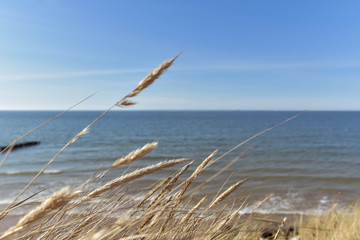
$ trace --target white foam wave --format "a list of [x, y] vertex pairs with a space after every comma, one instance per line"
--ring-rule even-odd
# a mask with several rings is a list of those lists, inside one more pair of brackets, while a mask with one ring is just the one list
[[5, 199], [0, 199], [0, 205], [6, 205], [12, 202], [13, 199], [11, 198], [7, 198]]
[[239, 214], [249, 214], [253, 212], [263, 214], [301, 214], [324, 215], [331, 207], [332, 202], [328, 196], [323, 196], [318, 202], [318, 203], [312, 206], [307, 206], [306, 204], [307, 202], [305, 198], [301, 196], [297, 193], [289, 193], [285, 196], [274, 196], [257, 208], [261, 201], [257, 201], [250, 205], [245, 207], [239, 211]]
[[[36, 174], [39, 172], [37, 171], [8, 171], [6, 172], [0, 172], [0, 175], [29, 175]], [[47, 170], [42, 174], [58, 174], [63, 172], [63, 170]]]

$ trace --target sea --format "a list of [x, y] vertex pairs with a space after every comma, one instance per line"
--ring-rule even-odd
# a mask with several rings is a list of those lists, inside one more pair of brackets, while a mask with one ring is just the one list
[[[28, 201], [35, 201], [65, 186], [78, 186], [98, 172], [110, 167], [115, 160], [148, 143], [155, 141], [159, 142], [159, 147], [142, 159], [135, 162], [131, 165], [109, 171], [101, 181], [93, 184], [102, 184], [127, 172], [166, 160], [181, 158], [189, 158], [194, 161], [187, 173], [179, 181], [183, 181], [209, 154], [218, 149], [217, 157], [250, 138], [257, 136], [217, 161], [203, 172], [194, 183], [194, 187], [206, 181], [235, 159], [233, 164], [216, 177], [191, 193], [194, 201], [205, 195], [210, 199], [236, 182], [248, 178], [246, 182], [228, 197], [228, 202], [234, 205], [245, 203], [240, 211], [245, 214], [249, 212], [291, 214], [295, 213], [312, 214], [325, 214], [334, 204], [339, 208], [346, 208], [355, 203], [360, 197], [360, 111], [307, 111], [303, 112], [289, 111], [136, 111], [126, 110], [110, 112], [93, 125], [88, 133], [82, 136], [59, 156], [32, 185], [18, 201], [42, 191]], [[26, 185], [47, 162], [73, 137], [103, 112], [97, 111], [70, 111], [23, 138], [18, 142], [39, 141], [39, 145], [24, 148], [12, 151], [0, 171], [0, 209], [5, 207]], [[58, 111], [0, 111], [0, 146], [6, 146], [19, 137], [58, 114]], [[134, 198], [138, 198], [154, 183], [172, 174], [182, 166], [178, 166], [145, 176], [126, 187], [129, 195], [134, 194]], [[297, 117], [279, 126], [277, 124], [299, 113]], [[14, 209], [13, 214], [21, 214], [27, 210]], [[277, 127], [258, 136], [257, 134], [273, 126]], [[272, 196], [258, 208], [257, 205], [268, 196]], [[0, 159], [4, 158], [5, 154], [1, 154]]]

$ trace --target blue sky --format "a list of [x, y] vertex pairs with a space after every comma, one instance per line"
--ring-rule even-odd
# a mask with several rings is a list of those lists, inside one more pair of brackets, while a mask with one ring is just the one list
[[183, 52], [172, 68], [135, 100], [139, 103], [134, 109], [161, 109], [182, 110], [186, 109], [271, 110], [360, 110], [360, 5], [360, 1], [282, 1], [276, 0], [200, 1], [48, 1], [22, 1], [4, 0], [0, 7], [0, 110], [36, 110], [65, 109], [94, 92], [99, 91], [96, 95], [76, 109], [105, 109], [132, 90], [145, 75], [163, 61]]

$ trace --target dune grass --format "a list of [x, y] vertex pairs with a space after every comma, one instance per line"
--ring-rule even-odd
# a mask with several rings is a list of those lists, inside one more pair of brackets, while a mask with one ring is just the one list
[[[104, 183], [102, 178], [110, 171], [116, 171], [140, 159], [158, 147], [158, 143], [154, 142], [132, 151], [127, 155], [116, 160], [111, 167], [91, 178], [84, 183], [72, 188], [66, 187], [56, 191], [31, 211], [23, 216], [16, 224], [0, 235], [0, 240], [11, 239], [120, 239], [259, 239], [332, 239], [360, 239], [360, 209], [357, 205], [347, 211], [337, 212], [334, 207], [326, 216], [316, 216], [294, 217], [291, 223], [283, 215], [279, 220], [269, 216], [258, 215], [254, 212], [248, 215], [240, 215], [239, 210], [244, 206], [246, 202], [235, 202], [231, 204], [226, 201], [227, 197], [248, 181], [248, 179], [240, 179], [237, 183], [220, 190], [218, 194], [214, 199], [210, 199], [206, 196], [197, 201], [191, 198], [193, 192], [200, 191], [203, 184], [211, 184], [212, 176], [197, 187], [189, 189], [198, 176], [212, 164], [251, 140], [296, 117], [297, 115], [254, 135], [219, 157], [215, 159], [218, 150], [214, 151], [205, 159], [184, 179], [183, 174], [190, 171], [189, 167], [196, 164], [190, 159], [179, 159], [164, 161], [128, 173], [124, 173], [112, 180]], [[171, 66], [178, 56], [162, 64], [143, 79], [134, 90], [113, 105], [76, 135], [50, 160], [6, 208], [0, 212], [0, 222], [5, 221], [15, 204], [22, 195], [36, 180], [53, 161], [68, 147], [89, 131], [90, 127], [115, 107], [130, 107], [136, 104], [132, 99], [149, 86], [167, 69]], [[144, 176], [177, 165], [185, 165], [147, 189], [137, 190], [136, 180]], [[221, 174], [243, 155], [240, 155], [213, 176]], [[0, 165], [2, 166], [11, 151], [11, 146], [0, 154], [7, 152]], [[88, 185], [95, 182], [101, 184], [97, 189], [89, 189]], [[137, 198], [128, 193], [131, 188], [137, 194]], [[268, 200], [271, 196], [264, 197], [264, 202]]]

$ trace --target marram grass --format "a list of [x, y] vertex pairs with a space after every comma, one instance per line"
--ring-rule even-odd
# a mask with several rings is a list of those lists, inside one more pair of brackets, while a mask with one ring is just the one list
[[[295, 116], [282, 122], [255, 135], [214, 160], [217, 150], [213, 152], [191, 172], [189, 167], [196, 162], [186, 159], [163, 161], [122, 175], [94, 189], [89, 190], [88, 183], [96, 181], [100, 184], [103, 176], [109, 172], [137, 161], [156, 149], [158, 143], [154, 142], [132, 151], [127, 155], [116, 160], [111, 167], [95, 177], [76, 187], [71, 188], [67, 187], [56, 191], [31, 211], [23, 216], [16, 224], [0, 234], [0, 240], [11, 239], [64, 239], [103, 240], [175, 239], [288, 239], [317, 240], [360, 240], [360, 208], [357, 204], [347, 211], [337, 212], [334, 207], [325, 216], [304, 216], [300, 217], [292, 216], [294, 227], [291, 228], [286, 217], [280, 219], [274, 219], [270, 216], [259, 216], [254, 212], [249, 215], [240, 215], [239, 212], [246, 202], [227, 202], [228, 196], [252, 179], [243, 179], [221, 191], [217, 197], [211, 200], [206, 196], [196, 201], [191, 199], [193, 191], [201, 191], [201, 185], [188, 191], [189, 187], [206, 168], [232, 151], [258, 136], [294, 118]], [[149, 86], [166, 70], [172, 65], [178, 56], [160, 65], [142, 80], [133, 91], [117, 102], [76, 135], [50, 160], [18, 195], [10, 205], [0, 211], [0, 221], [6, 221], [17, 200], [33, 183], [38, 177], [66, 148], [79, 139], [82, 135], [87, 134], [91, 126], [114, 107], [130, 107], [137, 104], [131, 100]], [[143, 197], [135, 198], [128, 193], [132, 188], [136, 189], [136, 181], [144, 176], [177, 165], [184, 165], [176, 171], [145, 190], [137, 191]], [[0, 154], [7, 153], [0, 164], [2, 166], [11, 150], [11, 146]], [[23, 136], [25, 136], [49, 122], [48, 121]], [[211, 184], [211, 177], [202, 184]], [[187, 178], [183, 179], [184, 173], [190, 174]], [[222, 174], [224, 170], [220, 170], [215, 176]], [[268, 200], [272, 196], [267, 196], [262, 203]], [[240, 156], [230, 163], [233, 164]]]

